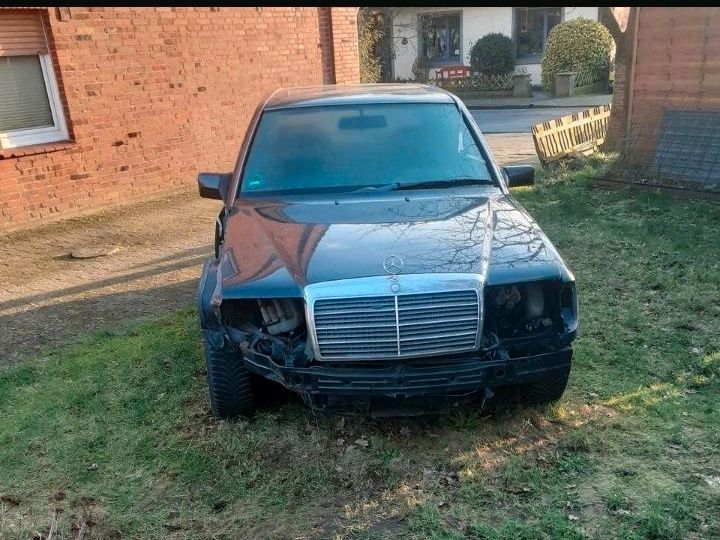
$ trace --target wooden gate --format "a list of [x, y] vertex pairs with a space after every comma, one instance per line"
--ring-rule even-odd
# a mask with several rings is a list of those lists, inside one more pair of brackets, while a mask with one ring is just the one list
[[553, 120], [534, 125], [531, 129], [536, 152], [543, 165], [570, 155], [593, 153], [605, 140], [612, 105], [608, 104], [582, 111]]

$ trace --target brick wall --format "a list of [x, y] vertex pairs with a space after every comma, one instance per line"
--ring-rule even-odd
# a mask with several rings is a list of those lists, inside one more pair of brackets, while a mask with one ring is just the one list
[[358, 35], [357, 18], [358, 7], [332, 7], [331, 11], [333, 48], [335, 67], [335, 79], [338, 84], [360, 83], [359, 72]]
[[357, 8], [331, 8], [326, 34], [321, 34], [321, 8], [302, 7], [220, 8], [70, 8], [70, 20], [61, 20], [56, 7], [43, 11], [50, 34], [52, 54], [72, 140], [67, 144], [0, 151], [0, 230], [8, 230], [33, 221], [50, 219], [184, 189], [193, 184], [198, 170], [231, 170], [252, 112], [265, 94], [279, 86], [321, 84], [332, 76], [338, 83], [359, 82], [356, 18]]

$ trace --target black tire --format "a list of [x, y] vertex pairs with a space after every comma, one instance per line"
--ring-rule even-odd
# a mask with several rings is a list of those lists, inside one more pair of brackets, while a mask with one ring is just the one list
[[230, 419], [240, 415], [251, 416], [255, 410], [252, 375], [243, 364], [239, 351], [232, 350], [226, 345], [220, 349], [214, 345], [205, 336], [205, 355], [207, 367], [208, 386], [213, 415], [220, 419]]
[[566, 388], [570, 372], [570, 366], [565, 369], [553, 371], [552, 375], [518, 386], [518, 392], [521, 403], [528, 405], [538, 405], [559, 400]]

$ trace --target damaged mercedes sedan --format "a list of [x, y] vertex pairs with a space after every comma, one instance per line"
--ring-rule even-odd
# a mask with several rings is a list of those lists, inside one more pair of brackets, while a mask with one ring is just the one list
[[204, 338], [210, 398], [214, 414], [222, 419], [253, 413], [260, 378], [266, 378], [300, 394], [312, 409], [374, 415], [416, 414], [442, 411], [463, 402], [488, 399], [500, 388], [512, 389], [528, 403], [557, 400], [564, 392], [570, 372], [573, 342], [578, 328], [575, 277], [535, 221], [510, 195], [509, 187], [533, 184], [532, 166], [498, 167], [475, 121], [459, 98], [433, 86], [401, 84], [313, 87], [276, 90], [257, 108], [232, 173], [201, 173], [197, 179], [201, 196], [223, 200], [216, 223], [214, 255], [203, 266], [198, 296], [200, 322]]

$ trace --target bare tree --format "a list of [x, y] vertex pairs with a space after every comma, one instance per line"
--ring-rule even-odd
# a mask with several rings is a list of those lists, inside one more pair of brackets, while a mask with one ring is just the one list
[[631, 30], [634, 22], [635, 12], [634, 8], [620, 7], [602, 7], [599, 8], [599, 21], [607, 28], [615, 43], [616, 49], [616, 61], [626, 61], [631, 49]]

